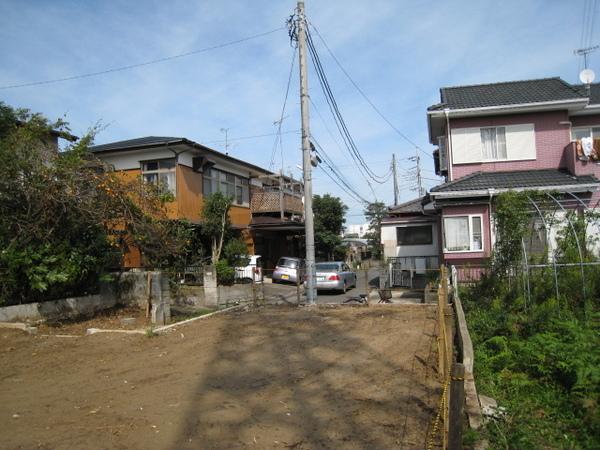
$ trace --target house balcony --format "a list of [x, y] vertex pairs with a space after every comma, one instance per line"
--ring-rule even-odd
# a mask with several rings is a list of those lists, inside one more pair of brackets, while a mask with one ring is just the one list
[[252, 215], [272, 214], [276, 213], [283, 217], [291, 215], [303, 215], [303, 208], [302, 197], [300, 194], [276, 187], [271, 188], [257, 188], [252, 190], [250, 206]]
[[563, 158], [563, 166], [566, 167], [571, 174], [576, 176], [581, 175], [594, 175], [598, 178], [600, 178], [600, 139], [594, 139], [592, 147], [586, 150], [580, 140], [570, 142], [564, 149]]

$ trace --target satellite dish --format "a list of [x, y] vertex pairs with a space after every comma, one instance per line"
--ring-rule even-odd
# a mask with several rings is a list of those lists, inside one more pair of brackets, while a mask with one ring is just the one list
[[590, 84], [594, 81], [595, 77], [595, 72], [591, 69], [585, 69], [580, 72], [580, 73], [579, 77], [582, 83], [586, 84]]

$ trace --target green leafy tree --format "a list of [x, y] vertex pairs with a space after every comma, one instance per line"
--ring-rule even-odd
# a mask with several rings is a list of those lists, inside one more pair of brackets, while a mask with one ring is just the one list
[[369, 222], [369, 230], [365, 236], [368, 240], [372, 255], [376, 258], [381, 258], [382, 254], [381, 245], [381, 224], [383, 219], [387, 213], [387, 206], [382, 202], [373, 202], [368, 205], [364, 212], [365, 216]]
[[0, 102], [0, 303], [17, 303], [46, 300], [85, 293], [93, 290], [103, 273], [120, 266], [122, 244], [126, 243], [137, 246], [149, 258], [156, 261], [164, 260], [165, 256], [179, 251], [182, 243], [169, 230], [162, 202], [150, 186], [137, 179], [128, 182], [88, 152], [95, 130], [91, 131], [77, 142], [69, 145], [64, 152], [59, 152], [53, 138], [56, 134], [67, 136], [69, 131], [64, 121], [51, 122], [39, 114], [33, 114], [27, 110], [16, 110]]
[[331, 260], [335, 258], [342, 258], [345, 254], [345, 250], [341, 245], [342, 242], [341, 235], [345, 221], [345, 217], [348, 207], [342, 202], [340, 198], [326, 194], [323, 196], [315, 195], [313, 198], [313, 205], [316, 252], [318, 256]]
[[211, 241], [211, 256], [212, 264], [215, 265], [219, 262], [223, 248], [224, 241], [230, 227], [229, 211], [232, 204], [232, 198], [225, 195], [219, 192], [216, 192], [207, 197], [204, 202], [202, 214], [203, 222], [202, 224], [203, 232]]

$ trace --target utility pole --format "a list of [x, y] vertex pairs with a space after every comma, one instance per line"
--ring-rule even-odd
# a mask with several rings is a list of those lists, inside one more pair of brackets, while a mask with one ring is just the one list
[[394, 196], [394, 206], [398, 205], [398, 193], [399, 195], [398, 189], [397, 176], [397, 172], [395, 154], [392, 154], [392, 166], [393, 176]]
[[418, 193], [419, 197], [423, 196], [424, 194], [422, 184], [422, 180], [420, 164], [420, 157], [417, 149], [416, 154], [416, 173], [417, 177]]
[[309, 304], [313, 304], [316, 302], [315, 273], [314, 217], [313, 219], [312, 194], [311, 153], [309, 125], [309, 106], [308, 83], [308, 76], [306, 52], [306, 23], [304, 9], [304, 1], [298, 1], [297, 6], [297, 21], [300, 79], [301, 115], [302, 141], [303, 163], [304, 193], [305, 245], [306, 249], [306, 275], [307, 285], [306, 296]]

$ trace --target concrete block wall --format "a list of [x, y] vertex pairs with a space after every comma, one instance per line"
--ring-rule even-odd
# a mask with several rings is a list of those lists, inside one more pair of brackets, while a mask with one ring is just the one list
[[[86, 296], [69, 298], [52, 301], [9, 306], [0, 308], [0, 322], [31, 322], [73, 319], [92, 316], [103, 310], [109, 309], [118, 305], [137, 305], [143, 308], [147, 303], [147, 272], [128, 272], [114, 275], [115, 279], [111, 282], [102, 282], [99, 294]], [[156, 286], [153, 296], [153, 303], [162, 304], [170, 304], [170, 297], [168, 279], [165, 275], [159, 272], [153, 272]]]

